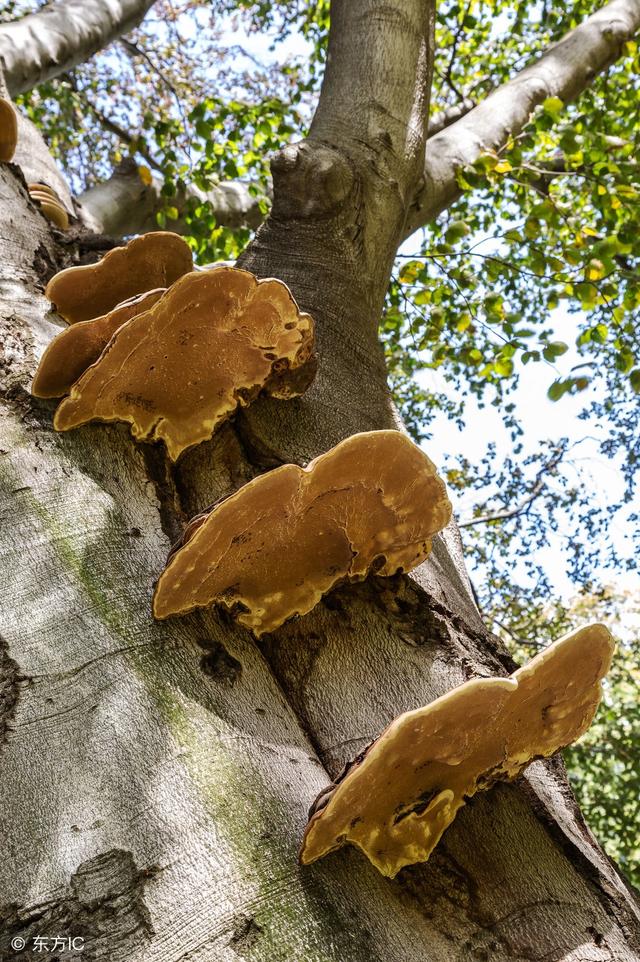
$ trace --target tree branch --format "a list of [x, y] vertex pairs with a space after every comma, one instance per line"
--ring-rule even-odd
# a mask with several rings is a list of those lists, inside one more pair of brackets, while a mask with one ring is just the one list
[[554, 456], [544, 463], [536, 475], [531, 489], [528, 495], [514, 506], [493, 513], [489, 513], [471, 518], [466, 521], [458, 521], [458, 528], [464, 528], [487, 523], [506, 520], [519, 516], [529, 507], [544, 490], [547, 475], [551, 474], [562, 460], [566, 449], [562, 447]]
[[0, 63], [9, 92], [14, 97], [73, 68], [139, 24], [155, 0], [87, 0], [64, 0], [55, 4], [49, 4], [37, 12], [12, 22], [0, 24]]
[[[85, 191], [78, 199], [86, 222], [97, 232], [120, 237], [157, 229], [156, 213], [165, 205], [161, 192], [162, 181], [155, 176], [149, 185], [142, 182], [136, 163], [128, 159], [117, 168], [111, 178]], [[172, 197], [171, 203], [182, 214], [189, 200], [209, 201], [218, 224], [229, 227], [257, 227], [263, 219], [259, 198], [250, 193], [248, 185], [240, 182], [224, 182], [205, 193], [192, 186], [187, 192]], [[187, 226], [181, 216], [177, 221], [171, 222], [171, 230], [185, 234]]]
[[519, 515], [535, 500], [542, 491], [544, 487], [544, 481], [539, 476], [528, 496], [513, 507], [496, 512], [474, 517], [466, 521], [459, 521], [457, 525], [461, 528], [465, 528], [481, 524], [488, 523], [510, 519]]
[[162, 172], [162, 166], [153, 156], [145, 144], [143, 138], [126, 129], [114, 120], [106, 115], [98, 108], [89, 103], [89, 108], [103, 128], [116, 136], [125, 144], [140, 155], [147, 163], [150, 167], [159, 172]]
[[476, 101], [470, 98], [464, 98], [461, 102], [433, 115], [429, 120], [427, 133], [427, 137], [430, 138], [441, 132], [441, 131], [455, 123], [476, 107]]
[[592, 81], [595, 76], [604, 70], [620, 56], [622, 45], [633, 36], [640, 27], [640, 0], [612, 0], [550, 48], [535, 62], [497, 89], [461, 119], [430, 139], [427, 145], [423, 186], [415, 198], [408, 215], [405, 236], [431, 222], [460, 196], [456, 175], [457, 168], [473, 163], [485, 150], [498, 150], [505, 146], [510, 136], [518, 134], [528, 121], [533, 110], [548, 97], [557, 96], [565, 102], [573, 101]]

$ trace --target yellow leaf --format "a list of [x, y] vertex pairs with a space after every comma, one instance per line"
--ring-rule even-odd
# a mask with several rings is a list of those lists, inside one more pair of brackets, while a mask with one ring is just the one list
[[414, 261], [410, 261], [404, 265], [399, 274], [399, 279], [401, 283], [412, 283], [415, 281], [422, 266], [421, 262]]
[[605, 272], [604, 264], [599, 259], [592, 259], [587, 266], [586, 271], [586, 279], [589, 281], [595, 281], [600, 279], [604, 276]]
[[143, 165], [139, 165], [138, 170], [139, 176], [142, 182], [146, 186], [150, 186], [152, 182], [152, 174], [149, 168]]
[[599, 183], [597, 190], [598, 195], [602, 196], [607, 194], [607, 189], [604, 185], [600, 184]]
[[503, 160], [496, 164], [494, 169], [496, 173], [506, 173], [510, 172], [513, 168], [509, 161]]
[[614, 210], [619, 208], [622, 206], [621, 202], [618, 197], [614, 196], [611, 199], [611, 206]]

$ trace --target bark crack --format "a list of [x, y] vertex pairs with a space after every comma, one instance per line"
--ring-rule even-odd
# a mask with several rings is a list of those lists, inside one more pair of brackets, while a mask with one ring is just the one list
[[[138, 870], [131, 852], [114, 848], [82, 863], [71, 876], [68, 887], [57, 898], [31, 906], [21, 906], [13, 902], [0, 907], [0, 957], [9, 959], [16, 955], [16, 945], [22, 945], [29, 958], [40, 958], [40, 952], [52, 953], [51, 945], [57, 937], [64, 937], [68, 947], [55, 946], [55, 958], [65, 962], [81, 957], [92, 962], [129, 962], [135, 952], [155, 934], [144, 899], [144, 886], [158, 872], [156, 868]], [[45, 939], [45, 947], [38, 949], [38, 939]], [[69, 949], [68, 939], [76, 940]]]
[[21, 677], [17, 663], [10, 657], [8, 645], [5, 639], [0, 634], [0, 747], [5, 744], [10, 726], [15, 714], [20, 692]]

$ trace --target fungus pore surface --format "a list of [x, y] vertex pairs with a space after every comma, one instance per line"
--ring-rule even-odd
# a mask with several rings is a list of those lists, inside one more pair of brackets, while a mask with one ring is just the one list
[[153, 608], [155, 617], [161, 619], [215, 603], [224, 605], [257, 636], [277, 628], [295, 614], [306, 614], [338, 581], [362, 581], [371, 570], [382, 576], [412, 569], [428, 556], [433, 535], [447, 525], [452, 511], [444, 485], [431, 461], [408, 437], [394, 430], [353, 435], [303, 468], [289, 463], [257, 478], [214, 507], [208, 515], [196, 517], [186, 529], [181, 546], [174, 550], [157, 584]]
[[469, 797], [501, 780], [513, 780], [535, 758], [549, 757], [584, 734], [593, 719], [601, 697], [601, 681], [610, 665], [615, 643], [604, 625], [592, 624], [561, 638], [508, 678], [478, 678], [466, 682], [425, 707], [400, 715], [355, 763], [342, 775], [332, 790], [325, 790], [312, 808], [300, 851], [300, 861], [305, 865], [348, 843], [359, 847], [384, 876], [393, 877], [405, 865], [426, 861], [444, 832]]
[[45, 398], [61, 397], [69, 393], [74, 382], [99, 358], [112, 336], [124, 323], [153, 306], [166, 291], [161, 288], [132, 298], [119, 305], [106, 315], [70, 325], [63, 330], [50, 342], [41, 358], [32, 384], [31, 393], [35, 396]]
[[[152, 308], [132, 318], [119, 328], [97, 361], [80, 377], [56, 412], [53, 427], [63, 431], [93, 420], [129, 422], [133, 436], [142, 441], [163, 440], [173, 461], [187, 448], [210, 438], [217, 426], [241, 405], [247, 405], [262, 390], [278, 397], [291, 397], [305, 390], [315, 370], [311, 368], [314, 340], [312, 317], [300, 312], [286, 285], [274, 279], [258, 281], [251, 273], [226, 266], [208, 272], [192, 272], [178, 280]], [[303, 383], [296, 379], [305, 364], [311, 373]]]
[[113, 248], [96, 264], [68, 268], [55, 275], [48, 283], [45, 294], [61, 316], [71, 324], [104, 315], [125, 300], [153, 289], [170, 287], [176, 280], [193, 269], [191, 250], [185, 240], [175, 233], [159, 231], [145, 234], [132, 240], [124, 247]]

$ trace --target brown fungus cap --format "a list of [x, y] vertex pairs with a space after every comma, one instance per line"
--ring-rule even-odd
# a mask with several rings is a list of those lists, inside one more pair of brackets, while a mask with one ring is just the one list
[[113, 335], [124, 323], [153, 306], [165, 292], [164, 287], [132, 298], [122, 303], [106, 315], [71, 325], [59, 333], [47, 347], [42, 356], [32, 384], [31, 392], [35, 397], [50, 398], [61, 397], [69, 393], [73, 385], [90, 365], [97, 361]]
[[294, 376], [311, 358], [314, 343], [312, 318], [300, 312], [286, 285], [273, 279], [259, 281], [249, 272], [227, 267], [208, 272], [192, 272], [175, 283], [153, 308], [131, 319], [118, 330], [97, 362], [73, 385], [69, 397], [61, 402], [53, 421], [56, 430], [67, 430], [92, 420], [129, 422], [135, 439], [147, 441], [164, 440], [170, 458], [175, 460], [184, 450], [210, 438], [218, 425], [241, 405], [246, 405], [263, 390], [286, 397], [301, 393], [310, 383], [287, 385], [281, 380], [285, 370]]
[[384, 876], [393, 877], [405, 865], [425, 861], [467, 798], [501, 780], [514, 780], [533, 759], [550, 756], [579, 738], [591, 724], [601, 697], [601, 680], [609, 668], [615, 644], [605, 626], [593, 623], [558, 640], [510, 677], [471, 679], [423, 708], [400, 715], [331, 790], [319, 796], [303, 838], [299, 860], [305, 865], [348, 843], [359, 847]]
[[156, 587], [153, 608], [155, 617], [161, 619], [215, 603], [227, 606], [257, 636], [277, 628], [295, 614], [306, 614], [337, 582], [363, 580], [371, 570], [383, 576], [412, 569], [428, 556], [433, 535], [447, 524], [452, 510], [443, 484], [429, 458], [404, 435], [394, 430], [355, 434], [310, 463], [305, 469], [290, 463], [257, 478], [217, 505], [206, 518], [195, 518], [185, 533], [184, 544], [173, 553]]
[[0, 98], [0, 161], [5, 162], [12, 161], [18, 141], [18, 127], [16, 111], [11, 102], [3, 98]]
[[170, 287], [176, 280], [192, 270], [192, 253], [186, 241], [176, 233], [159, 231], [145, 234], [132, 240], [126, 246], [112, 249], [96, 264], [68, 268], [55, 275], [48, 284], [45, 293], [56, 309], [70, 324], [106, 314], [123, 301], [142, 293], [161, 287]]

